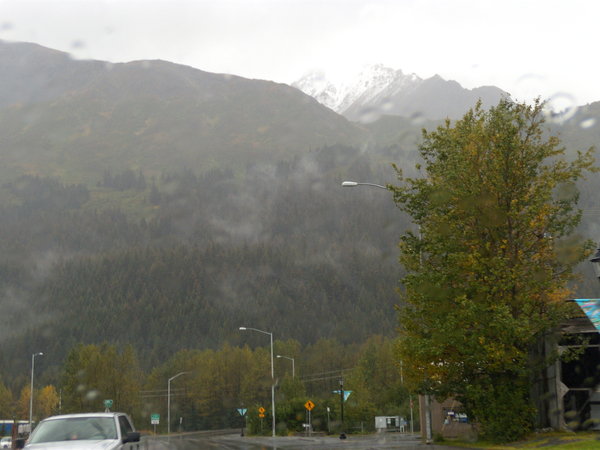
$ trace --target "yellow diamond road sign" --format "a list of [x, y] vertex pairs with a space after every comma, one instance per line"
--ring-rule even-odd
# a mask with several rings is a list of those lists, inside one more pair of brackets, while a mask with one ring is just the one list
[[307, 410], [310, 411], [314, 408], [315, 405], [314, 404], [311, 400], [308, 400], [304, 405]]
[[258, 412], [259, 410], [259, 413], [263, 414], [265, 413], [265, 409], [263, 407], [259, 407]]

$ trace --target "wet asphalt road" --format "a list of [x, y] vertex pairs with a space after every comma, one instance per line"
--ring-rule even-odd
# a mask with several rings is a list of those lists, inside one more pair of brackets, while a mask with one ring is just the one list
[[415, 449], [428, 450], [457, 449], [457, 447], [449, 447], [437, 445], [427, 445], [421, 442], [419, 435], [392, 433], [375, 434], [366, 436], [350, 436], [343, 441], [336, 436], [317, 436], [309, 437], [305, 436], [285, 437], [242, 437], [238, 434], [210, 435], [199, 433], [191, 433], [183, 435], [172, 435], [170, 439], [163, 437], [143, 437], [141, 448], [145, 450], [185, 450], [208, 449], [240, 450], [311, 449], [340, 449], [344, 448], [356, 450], [383, 449]]

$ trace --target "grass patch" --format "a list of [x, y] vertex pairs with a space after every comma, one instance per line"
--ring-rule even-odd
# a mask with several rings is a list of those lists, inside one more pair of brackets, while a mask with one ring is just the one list
[[512, 443], [499, 445], [481, 441], [475, 442], [468, 442], [457, 440], [450, 441], [446, 440], [444, 445], [466, 448], [493, 450], [504, 450], [527, 449], [541, 448], [550, 449], [571, 449], [575, 450], [600, 449], [600, 434], [591, 432], [574, 433], [562, 432], [551, 432], [547, 433], [537, 433], [532, 435], [525, 440]]

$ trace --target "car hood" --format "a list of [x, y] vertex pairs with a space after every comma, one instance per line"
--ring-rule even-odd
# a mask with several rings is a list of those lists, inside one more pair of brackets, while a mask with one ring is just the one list
[[110, 439], [106, 440], [86, 440], [64, 441], [43, 443], [29, 444], [25, 445], [25, 450], [56, 450], [60, 449], [69, 450], [109, 450], [119, 448], [119, 441], [115, 439]]

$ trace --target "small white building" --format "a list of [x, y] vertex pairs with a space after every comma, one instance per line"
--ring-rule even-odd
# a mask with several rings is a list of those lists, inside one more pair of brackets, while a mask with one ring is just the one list
[[406, 419], [400, 416], [375, 416], [375, 427], [378, 432], [389, 431], [394, 431], [405, 432], [407, 423]]

